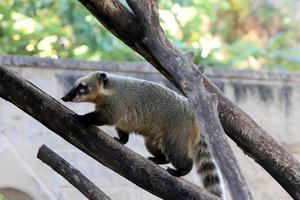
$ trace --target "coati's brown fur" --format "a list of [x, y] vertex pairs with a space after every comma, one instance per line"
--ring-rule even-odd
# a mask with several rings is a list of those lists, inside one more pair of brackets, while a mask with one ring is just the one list
[[153, 82], [99, 72], [94, 72], [79, 79], [68, 93], [62, 98], [64, 101], [81, 102], [90, 102], [96, 105], [95, 111], [84, 115], [77, 115], [81, 122], [87, 125], [115, 125], [119, 138], [114, 138], [123, 144], [127, 143], [130, 133], [136, 133], [145, 137], [145, 146], [152, 155], [149, 159], [158, 164], [165, 164], [171, 162], [175, 169], [169, 168], [167, 169], [169, 173], [175, 176], [181, 176], [185, 175], [191, 171], [194, 161], [199, 165], [198, 172], [201, 175], [204, 187], [218, 196], [222, 196], [220, 181], [215, 164], [209, 151], [206, 143], [203, 137], [201, 139], [201, 132], [192, 108], [185, 97], [177, 94], [169, 89]]

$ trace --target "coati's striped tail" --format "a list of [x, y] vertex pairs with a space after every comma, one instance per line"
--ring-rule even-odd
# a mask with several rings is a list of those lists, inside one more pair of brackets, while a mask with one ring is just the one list
[[220, 197], [223, 197], [221, 185], [221, 180], [218, 173], [217, 167], [213, 159], [210, 151], [209, 150], [208, 145], [205, 140], [204, 136], [202, 135], [198, 146], [197, 149], [195, 161], [198, 166], [197, 172], [200, 176], [202, 180], [203, 186], [210, 192]]

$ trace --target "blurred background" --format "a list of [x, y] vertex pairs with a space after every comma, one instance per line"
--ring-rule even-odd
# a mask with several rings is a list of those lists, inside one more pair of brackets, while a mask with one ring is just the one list
[[[300, 136], [299, 132], [300, 106], [300, 74], [295, 72], [300, 71], [300, 1], [290, 0], [183, 0], [165, 1], [160, 0], [161, 25], [172, 42], [184, 52], [194, 51], [194, 63], [211, 66], [204, 71], [226, 96], [253, 118], [256, 122], [300, 160]], [[71, 86], [78, 77], [96, 70], [101, 70], [121, 75], [151, 80], [165, 85], [173, 89], [172, 84], [150, 65], [144, 62], [143, 58], [130, 49], [111, 34], [76, 0], [0, 0], [0, 65], [15, 71], [54, 98], [77, 113], [83, 114], [93, 110], [93, 105], [64, 103], [60, 99]], [[64, 179], [36, 158], [36, 154], [40, 145], [45, 144], [51, 148], [81, 171], [114, 200], [132, 199], [137, 200], [154, 200], [158, 199], [97, 162], [62, 139], [35, 120], [13, 105], [0, 98], [0, 200], [85, 200], [86, 198]], [[288, 200], [292, 199], [271, 176], [238, 148], [235, 143], [230, 142], [256, 200]], [[144, 156], [150, 156], [145, 148], [141, 137], [131, 136], [128, 147]], [[185, 178], [199, 185], [199, 181], [195, 173], [191, 173]], [[112, 136], [117, 136], [112, 127], [103, 127], [105, 131]]]
[[[194, 62], [211, 66], [224, 67], [233, 67], [239, 69], [290, 71], [300, 71], [300, 26], [297, 25], [300, 19], [300, 1], [289, 0], [174, 0], [172, 1], [160, 1], [160, 15], [162, 26], [171, 40], [183, 51], [195, 51]], [[143, 59], [103, 28], [97, 21], [78, 1], [60, 0], [0, 0], [0, 54], [27, 55], [54, 58], [73, 58], [87, 60], [141, 61]]]

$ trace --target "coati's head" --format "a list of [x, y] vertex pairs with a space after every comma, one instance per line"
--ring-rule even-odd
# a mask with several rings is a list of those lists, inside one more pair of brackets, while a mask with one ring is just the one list
[[107, 74], [102, 72], [96, 71], [78, 79], [70, 90], [65, 96], [61, 98], [63, 101], [68, 102], [95, 102], [98, 96], [103, 92], [104, 92], [104, 88], [107, 82]]

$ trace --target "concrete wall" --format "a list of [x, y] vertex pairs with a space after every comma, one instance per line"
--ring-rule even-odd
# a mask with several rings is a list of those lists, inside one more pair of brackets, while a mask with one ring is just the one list
[[[54, 134], [42, 125], [8, 102], [0, 99], [0, 191], [17, 191], [24, 194], [27, 199], [38, 199], [50, 200], [54, 199], [67, 200], [72, 199], [76, 200], [85, 199], [77, 190], [47, 166], [41, 163], [36, 157], [38, 149], [42, 144], [46, 144], [75, 166], [113, 199], [157, 199], [156, 197], [140, 189], [130, 182], [95, 161]], [[282, 143], [300, 160], [300, 136], [299, 132], [300, 124], [300, 109], [299, 105], [300, 99], [300, 74], [288, 74], [242, 71], [209, 68], [205, 71], [227, 96], [251, 116], [277, 140]], [[61, 97], [77, 77], [94, 70], [103, 70], [123, 75], [136, 77], [151, 80], [171, 86], [171, 84], [149, 65], [143, 63], [87, 62], [41, 59], [26, 57], [11, 57], [5, 56], [0, 58], [0, 64], [11, 68], [59, 101]], [[279, 184], [278, 184], [255, 163], [244, 154], [232, 143], [234, 149], [253, 192], [255, 199], [291, 199], [288, 194], [284, 192]], [[148, 155], [140, 137], [134, 135], [127, 146], [142, 155]], [[68, 107], [77, 112], [82, 114], [94, 109], [90, 104], [79, 104], [63, 103]], [[186, 178], [198, 184], [198, 179], [193, 173]], [[114, 137], [115, 131], [109, 127], [102, 128]]]

